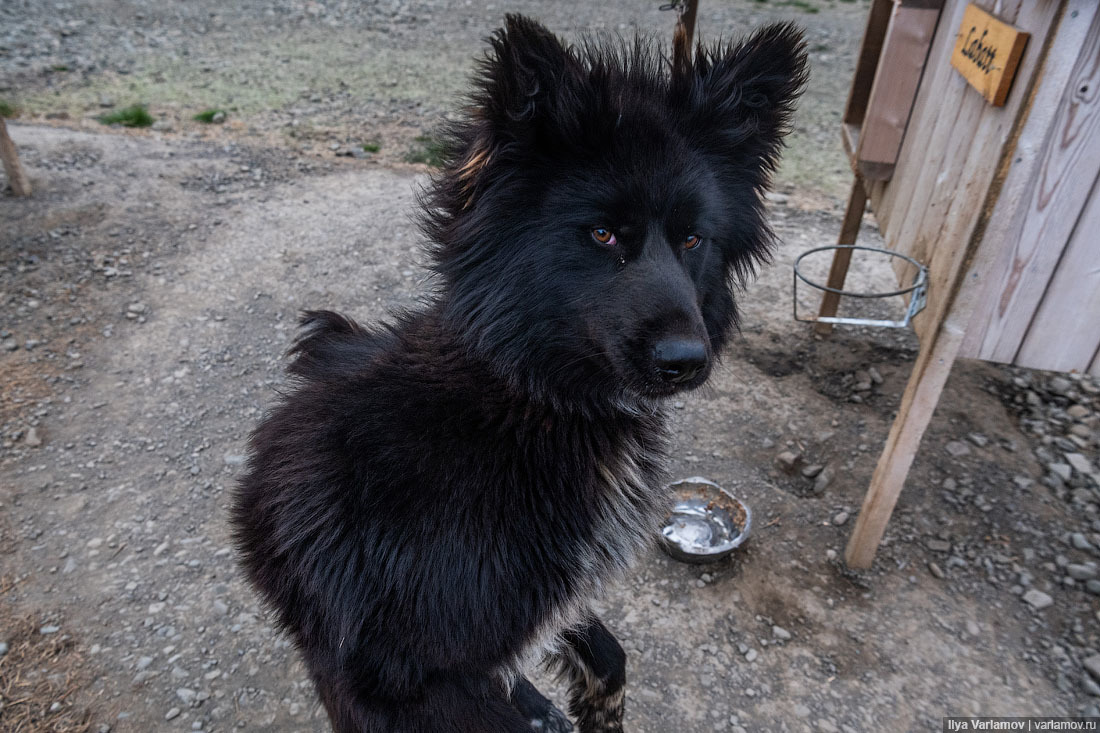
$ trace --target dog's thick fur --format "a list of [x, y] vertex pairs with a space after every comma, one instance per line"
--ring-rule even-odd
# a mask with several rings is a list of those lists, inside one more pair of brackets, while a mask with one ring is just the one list
[[571, 683], [570, 711], [582, 732], [622, 730], [625, 656], [614, 638], [587, 608], [591, 598], [653, 539], [664, 508], [662, 398], [703, 383], [737, 319], [732, 288], [768, 251], [771, 241], [761, 200], [806, 71], [802, 35], [787, 24], [765, 28], [740, 44], [699, 48], [691, 62], [668, 63], [646, 42], [567, 47], [538, 24], [513, 15], [492, 40], [469, 115], [451, 130], [449, 161], [425, 196], [425, 224], [441, 286], [429, 304], [389, 326], [368, 330], [333, 312], [308, 312], [293, 350], [296, 385], [253, 435], [250, 465], [236, 495], [232, 519], [247, 574], [296, 641], [337, 732], [468, 733], [567, 729], [568, 725], [522, 675], [525, 665], [548, 651]]

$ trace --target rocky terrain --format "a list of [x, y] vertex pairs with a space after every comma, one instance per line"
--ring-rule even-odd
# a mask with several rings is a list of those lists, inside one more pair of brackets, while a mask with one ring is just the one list
[[[0, 96], [23, 111], [9, 126], [36, 192], [29, 200], [0, 194], [0, 731], [323, 731], [327, 726], [293, 650], [239, 577], [228, 536], [225, 509], [250, 429], [277, 396], [298, 310], [330, 306], [367, 321], [416, 303], [430, 288], [411, 215], [428, 167], [410, 161], [460, 92], [481, 42], [507, 9], [536, 13], [565, 35], [590, 28], [665, 32], [672, 20], [653, 3], [467, 5], [457, 10], [442, 3], [214, 3], [11, 2], [0, 5]], [[776, 17], [806, 23], [814, 45], [814, 79], [769, 207], [781, 244], [775, 261], [743, 293], [743, 330], [709, 387], [674, 403], [675, 450], [671, 477], [705, 475], [740, 495], [755, 511], [753, 539], [731, 559], [711, 566], [680, 565], [655, 549], [598, 604], [629, 655], [628, 729], [637, 732], [939, 730], [941, 715], [1100, 714], [1100, 385], [1088, 378], [960, 361], [953, 373], [871, 572], [852, 572], [839, 561], [918, 347], [908, 332], [848, 328], [822, 339], [791, 318], [791, 263], [800, 252], [835, 239], [845, 180], [834, 128], [862, 24], [863, 3], [783, 4], [716, 0], [701, 7], [700, 29], [733, 32]], [[107, 128], [95, 119], [104, 109], [145, 101], [160, 129]], [[857, 261], [852, 283], [864, 287], [885, 277], [880, 263]], [[208, 125], [190, 119], [200, 106], [226, 108], [225, 123]]]

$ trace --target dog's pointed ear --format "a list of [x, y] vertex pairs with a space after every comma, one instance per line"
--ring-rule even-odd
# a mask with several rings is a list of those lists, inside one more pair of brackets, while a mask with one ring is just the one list
[[688, 72], [693, 123], [704, 138], [710, 140], [716, 152], [724, 152], [742, 161], [747, 159], [757, 162], [763, 175], [775, 168], [783, 138], [788, 132], [794, 105], [808, 78], [806, 44], [802, 31], [793, 24], [783, 23], [764, 27], [739, 44], [710, 48], [699, 47], [694, 63]]
[[553, 119], [562, 104], [566, 84], [576, 75], [579, 68], [577, 59], [557, 37], [540, 24], [524, 16], [508, 14], [503, 28], [494, 33], [490, 40], [492, 49], [482, 66], [476, 102], [480, 113], [492, 124], [496, 131], [521, 129], [533, 120], [543, 116]]

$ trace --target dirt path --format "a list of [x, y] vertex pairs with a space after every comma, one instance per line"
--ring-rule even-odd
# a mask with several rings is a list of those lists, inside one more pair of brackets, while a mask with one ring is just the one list
[[[203, 729], [297, 730], [324, 729], [308, 685], [285, 640], [274, 634], [232, 565], [225, 525], [226, 492], [240, 466], [244, 438], [280, 383], [280, 358], [300, 306], [334, 306], [370, 321], [425, 291], [411, 212], [417, 177], [356, 162], [307, 173], [277, 152], [14, 126], [38, 194], [31, 200], [4, 199], [12, 234], [3, 248], [4, 336], [18, 347], [4, 353], [2, 500], [9, 524], [2, 575], [19, 581], [5, 600], [74, 639], [92, 671], [90, 687], [71, 701], [116, 730]], [[841, 550], [851, 521], [836, 527], [836, 514], [855, 511], [906, 376], [915, 345], [904, 335], [847, 333], [819, 342], [788, 319], [789, 260], [836, 227], [833, 218], [774, 208], [784, 245], [777, 262], [745, 295], [746, 329], [711, 387], [677, 409], [675, 476], [704, 474], [742, 494], [757, 513], [759, 532], [737, 561], [700, 569], [675, 563], [655, 552], [603, 602], [605, 615], [630, 652], [632, 731], [704, 731], [736, 724], [761, 730], [868, 729], [887, 719], [902, 729], [932, 729], [943, 713], [1072, 712], [1085, 701], [1077, 673], [1061, 691], [1061, 652], [1079, 659], [1096, 644], [1093, 595], [1054, 586], [1056, 555], [1088, 559], [1059, 539], [1080, 521], [1036, 483], [1022, 491], [1012, 478], [1043, 475], [1026, 437], [998, 394], [1014, 389], [1007, 375], [987, 365], [964, 363], [955, 374], [872, 575], [848, 575], [827, 553]], [[790, 448], [837, 475], [822, 495], [811, 494], [812, 481], [777, 471], [772, 458]], [[1054, 606], [1036, 614], [1011, 591], [1012, 576], [1027, 572], [1056, 599]], [[943, 447], [975, 431], [989, 439], [956, 460]], [[869, 391], [854, 391], [853, 373], [874, 367], [883, 379]], [[944, 490], [983, 497], [976, 507], [944, 502]], [[206, 184], [215, 177], [234, 190], [217, 193]], [[946, 578], [931, 575], [927, 562], [936, 561]]]
[[[295, 315], [301, 307], [334, 307], [366, 321], [411, 304], [428, 288], [411, 213], [423, 169], [391, 158], [336, 157], [323, 137], [317, 146], [273, 145], [265, 111], [242, 112], [242, 126], [211, 131], [178, 118], [173, 132], [94, 133], [80, 108], [62, 127], [11, 124], [36, 192], [29, 200], [0, 195], [0, 646], [0, 731], [32, 714], [62, 730], [94, 730], [322, 731], [326, 726], [292, 648], [275, 632], [233, 566], [224, 511], [248, 432], [277, 393]], [[744, 329], [709, 388], [676, 404], [674, 477], [705, 475], [742, 495], [756, 513], [756, 535], [734, 560], [706, 568], [677, 564], [654, 550], [601, 604], [629, 654], [628, 730], [641, 732], [938, 730], [942, 714], [1095, 714], [1097, 687], [1082, 664], [1100, 652], [1096, 571], [1100, 533], [1096, 484], [1067, 455], [1098, 464], [1100, 390], [1091, 382], [964, 362], [956, 366], [872, 573], [849, 573], [838, 562], [917, 347], [909, 333], [849, 330], [822, 341], [790, 318], [790, 264], [800, 251], [833, 239], [838, 226], [828, 175], [810, 185], [797, 171], [822, 171], [809, 154], [843, 83], [841, 70], [826, 76], [796, 138], [772, 215], [782, 242], [777, 259], [743, 295]], [[468, 55], [500, 10], [448, 15], [431, 6], [394, 3], [389, 22], [376, 21], [383, 8], [312, 11], [300, 5], [306, 35], [328, 27], [340, 43], [360, 26], [427, 50], [431, 31]], [[245, 3], [214, 22], [200, 3], [186, 4], [180, 42], [157, 7], [127, 6], [150, 36], [212, 54], [235, 32], [241, 43], [221, 46], [224, 58], [256, 51], [263, 14]], [[7, 41], [4, 69], [36, 100], [55, 94], [63, 108], [117, 72], [89, 71], [86, 82], [48, 85], [13, 61], [23, 47]], [[591, 15], [649, 28], [664, 17], [622, 2], [555, 9], [548, 19], [564, 30]], [[863, 7], [823, 3], [810, 28], [848, 49], [859, 27], [838, 33]], [[756, 20], [793, 11], [714, 2], [712, 23]], [[93, 61], [108, 29], [85, 23], [58, 45], [58, 55], [81, 36]], [[119, 48], [96, 63], [129, 64], [131, 79], [153, 78], [142, 57]], [[420, 134], [429, 114], [394, 117], [394, 126]], [[817, 465], [834, 478], [819, 492], [801, 470]], [[71, 2], [59, 17], [65, 23], [87, 16], [96, 6]], [[858, 262], [853, 278], [870, 284], [884, 273]], [[798, 454], [800, 465], [788, 474], [775, 461], [784, 452]], [[270, 21], [274, 36], [294, 29], [288, 16]], [[1041, 611], [1025, 599], [1032, 590], [1051, 600]], [[35, 688], [35, 711], [15, 693]]]

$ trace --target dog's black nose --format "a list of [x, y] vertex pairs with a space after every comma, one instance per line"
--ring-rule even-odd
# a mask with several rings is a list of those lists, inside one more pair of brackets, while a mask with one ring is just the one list
[[705, 344], [701, 340], [686, 338], [669, 338], [658, 341], [654, 348], [654, 359], [658, 372], [664, 381], [674, 383], [688, 382], [707, 366], [707, 356]]

